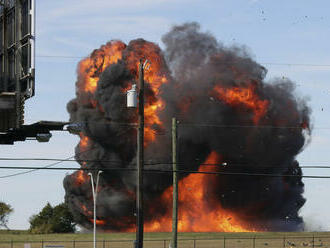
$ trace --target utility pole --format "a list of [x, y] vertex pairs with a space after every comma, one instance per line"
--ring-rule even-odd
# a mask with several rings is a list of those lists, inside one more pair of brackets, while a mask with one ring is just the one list
[[[135, 248], [143, 248], [143, 186], [143, 179], [144, 157], [144, 70], [150, 68], [150, 61], [145, 60], [144, 64], [141, 58], [140, 60], [138, 71], [138, 91], [139, 89], [138, 98], [139, 102], [138, 109], [138, 117], [137, 140], [137, 162], [136, 185], [136, 239], [134, 244]], [[137, 103], [136, 84], [132, 85], [132, 89], [127, 91], [127, 107], [132, 108], [137, 108]]]
[[178, 187], [177, 166], [177, 122], [176, 118], [172, 118], [172, 154], [173, 174], [173, 200], [172, 221], [172, 237], [171, 248], [177, 248], [177, 233], [178, 213]]
[[137, 180], [136, 195], [137, 199], [136, 203], [137, 219], [136, 244], [136, 248], [143, 248], [143, 207], [143, 178], [144, 156], [144, 66], [145, 66], [140, 58], [139, 71], [139, 92], [138, 97], [139, 101], [138, 116], [138, 121], [137, 144]]

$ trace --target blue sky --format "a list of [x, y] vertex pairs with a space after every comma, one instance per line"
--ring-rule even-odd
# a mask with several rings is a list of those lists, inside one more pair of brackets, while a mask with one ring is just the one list
[[[287, 77], [297, 83], [296, 91], [300, 96], [307, 97], [312, 108], [312, 120], [314, 127], [311, 143], [298, 158], [302, 165], [328, 165], [330, 160], [329, 150], [330, 144], [330, 105], [328, 100], [330, 96], [330, 65], [330, 54], [329, 44], [330, 32], [330, 17], [328, 13], [330, 2], [325, 0], [312, 1], [308, 0], [275, 1], [265, 0], [125, 0], [118, 1], [105, 0], [37, 0], [36, 87], [36, 96], [26, 102], [26, 123], [32, 123], [39, 120], [56, 120], [65, 121], [69, 118], [66, 108], [67, 102], [74, 97], [75, 91], [76, 67], [81, 57], [86, 56], [101, 45], [112, 39], [120, 39], [126, 42], [139, 37], [158, 43], [162, 47], [161, 36], [169, 30], [172, 25], [193, 21], [200, 22], [203, 31], [208, 31], [226, 46], [241, 45], [246, 46], [252, 57], [268, 69], [268, 80], [275, 77]], [[23, 229], [29, 226], [28, 220], [31, 215], [37, 213], [48, 201], [52, 204], [57, 204], [63, 201], [64, 194], [62, 180], [67, 172], [59, 171], [40, 171], [24, 175], [0, 180], [1, 193], [0, 200], [10, 203], [16, 211], [10, 216], [9, 227], [15, 229]], [[50, 142], [41, 144], [34, 141], [29, 141], [11, 146], [1, 146], [2, 157], [42, 157], [65, 158], [72, 156], [79, 138], [64, 132], [55, 133]], [[308, 200], [300, 212], [311, 230], [330, 230], [330, 213], [326, 207], [330, 203], [327, 196], [330, 179], [305, 179], [305, 196]], [[9, 165], [44, 166], [46, 162], [2, 162], [1, 166]], [[327, 170], [305, 169], [304, 173], [310, 175], [330, 175]], [[46, 57], [51, 55], [73, 57], [75, 58], [60, 58]], [[6, 175], [14, 172], [1, 170], [0, 175]], [[73, 162], [63, 166], [78, 166]]]

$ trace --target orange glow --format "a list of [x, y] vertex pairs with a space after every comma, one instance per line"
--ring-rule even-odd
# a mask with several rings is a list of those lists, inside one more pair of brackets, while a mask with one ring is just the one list
[[122, 51], [125, 49], [126, 45], [120, 41], [112, 41], [103, 46], [99, 49], [94, 51], [91, 56], [86, 58], [79, 63], [78, 70], [80, 77], [82, 80], [82, 84], [81, 86], [83, 91], [86, 92], [94, 93], [96, 89], [100, 74], [104, 71], [104, 69], [110, 65], [115, 63], [122, 58]]
[[[86, 206], [82, 204], [81, 207], [83, 211], [83, 213], [87, 216], [91, 216], [93, 215], [92, 211], [88, 210]], [[102, 220], [96, 219], [96, 225], [105, 225], [106, 223], [106, 221]], [[92, 218], [87, 219], [90, 221], [88, 222], [94, 223], [94, 219]]]
[[[102, 220], [100, 220], [96, 219], [96, 225], [105, 225], [106, 223], [106, 221]], [[90, 219], [88, 220], [92, 223], [94, 223], [94, 219]]]
[[261, 118], [266, 114], [269, 102], [266, 100], [261, 100], [255, 91], [255, 86], [251, 85], [246, 88], [237, 87], [229, 88], [223, 88], [220, 86], [215, 86], [214, 91], [218, 99], [223, 101], [232, 106], [238, 107], [243, 105], [247, 108], [252, 110], [254, 113], [253, 120], [255, 124], [258, 124]]
[[88, 216], [92, 215], [92, 211], [88, 210], [86, 206], [82, 204], [81, 206], [81, 210], [82, 209], [84, 214]]
[[83, 172], [85, 171], [80, 170], [74, 174], [75, 176], [75, 182], [77, 186], [79, 186], [85, 183], [85, 182], [88, 178], [88, 176]]
[[144, 144], [145, 146], [149, 143], [155, 141], [156, 135], [154, 131], [151, 127], [155, 125], [162, 127], [162, 123], [158, 115], [159, 112], [165, 108], [165, 102], [161, 98], [159, 94], [162, 85], [168, 82], [166, 75], [162, 68], [164, 67], [164, 62], [161, 56], [159, 47], [152, 43], [147, 42], [142, 44], [134, 44], [132, 51], [128, 54], [127, 61], [127, 65], [130, 71], [135, 75], [136, 81], [138, 81], [139, 74], [138, 76], [140, 58], [146, 58], [150, 62], [149, 67], [145, 69], [144, 74], [144, 79], [146, 83], [145, 87], [150, 87], [153, 93], [153, 96], [144, 95], [146, 99], [144, 111], [145, 119], [145, 132], [144, 130], [145, 140]]
[[80, 136], [79, 148], [81, 152], [85, 152], [87, 149], [89, 142], [89, 138], [82, 133], [81, 132], [79, 136]]
[[[162, 127], [162, 123], [159, 118], [158, 113], [165, 108], [165, 104], [159, 95], [161, 85], [167, 83], [168, 81], [166, 74], [163, 70], [164, 64], [159, 47], [152, 43], [145, 42], [147, 43], [133, 45], [128, 54], [125, 60], [128, 68], [135, 77], [135, 82], [129, 82], [122, 90], [123, 93], [130, 89], [132, 84], [137, 82], [139, 77], [138, 72], [140, 58], [147, 58], [150, 62], [150, 66], [144, 70], [144, 79], [146, 83], [146, 87], [150, 87], [153, 95], [149, 94], [144, 95], [146, 99], [144, 112], [145, 116], [145, 143], [144, 141], [145, 146], [156, 139], [156, 135], [152, 127], [154, 124]], [[95, 93], [100, 76], [106, 67], [117, 62], [122, 59], [123, 51], [126, 47], [126, 45], [119, 41], [112, 41], [96, 50], [87, 58], [80, 62], [78, 68], [79, 78], [78, 91], [85, 93]], [[94, 108], [99, 108], [102, 113], [104, 111], [95, 99], [89, 98], [89, 104]], [[87, 147], [82, 144], [81, 148]]]
[[[178, 182], [179, 192], [178, 225], [178, 232], [250, 232], [255, 230], [250, 228], [231, 212], [222, 208], [219, 202], [215, 202], [216, 197], [212, 195], [211, 186], [213, 184], [218, 180], [216, 175], [206, 174], [191, 174]], [[167, 214], [160, 218], [145, 223], [145, 232], [170, 232], [172, 229], [172, 214], [169, 210]], [[173, 189], [171, 185], [161, 196], [161, 201], [171, 209], [172, 203], [172, 193]], [[220, 159], [219, 155], [215, 152], [212, 152], [204, 163], [209, 164], [218, 163]], [[209, 167], [205, 170], [200, 167], [198, 171], [215, 171], [215, 167]], [[212, 209], [210, 206], [212, 202]]]
[[[179, 197], [178, 230], [181, 232], [241, 232], [254, 231], [247, 224], [240, 220], [238, 216], [227, 210], [223, 209], [212, 191], [212, 186], [218, 179], [216, 175], [204, 174], [191, 174], [180, 180], [179, 185]], [[150, 61], [150, 67], [145, 69], [144, 73], [145, 85], [145, 105], [144, 112], [145, 118], [144, 145], [146, 146], [157, 139], [153, 126], [164, 127], [159, 115], [160, 112], [166, 108], [165, 103], [161, 97], [161, 87], [168, 82], [166, 67], [162, 58], [159, 47], [152, 43], [144, 42], [138, 42], [130, 45], [130, 49], [125, 50], [125, 63], [133, 78], [131, 82], [127, 82], [122, 90], [124, 92], [131, 87], [132, 83], [137, 83], [139, 78], [138, 72], [141, 57]], [[122, 57], [123, 51], [126, 47], [124, 43], [118, 41], [111, 42], [94, 51], [90, 57], [83, 60], [79, 65], [79, 79], [78, 87], [79, 93], [85, 94], [94, 93], [96, 89], [101, 74], [107, 66], [117, 62]], [[254, 121], [258, 122], [262, 116], [266, 113], [268, 102], [260, 99], [256, 96], [254, 87], [246, 88], [238, 88], [226, 89], [216, 86], [214, 90], [220, 100], [224, 101], [228, 104], [235, 106], [243, 105], [254, 112]], [[158, 200], [168, 209], [163, 216], [159, 217], [157, 209], [153, 210], [155, 219], [146, 222], [144, 227], [146, 232], [169, 232], [172, 228], [172, 187], [168, 187], [163, 193]], [[81, 133], [80, 138], [79, 148], [81, 152], [87, 151], [92, 141]], [[75, 173], [77, 186], [87, 181], [87, 175], [82, 171]], [[205, 162], [209, 164], [216, 163], [222, 160], [217, 153], [212, 152]], [[89, 107], [96, 108], [100, 107], [97, 101], [90, 97], [88, 104]], [[82, 209], [92, 224], [91, 212], [83, 205]], [[182, 102], [184, 110], [195, 99], [189, 98]], [[105, 220], [96, 220], [96, 224], [101, 226], [107, 224]], [[133, 232], [136, 228], [131, 226], [125, 230]], [[208, 167], [207, 171], [216, 171], [216, 167]], [[198, 171], [205, 171], [201, 166]]]

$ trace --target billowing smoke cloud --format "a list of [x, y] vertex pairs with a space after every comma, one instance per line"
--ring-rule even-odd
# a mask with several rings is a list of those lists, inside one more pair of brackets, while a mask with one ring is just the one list
[[[71, 122], [85, 123], [81, 141], [76, 148], [76, 158], [83, 168], [105, 168], [101, 178], [97, 206], [98, 226], [106, 230], [133, 231], [135, 226], [135, 172], [124, 169], [136, 167], [136, 132], [137, 110], [126, 108], [126, 92], [137, 79], [137, 66], [140, 58], [151, 60], [151, 68], [146, 73], [146, 138], [145, 147], [146, 169], [161, 170], [171, 170], [171, 117], [177, 117], [179, 121], [179, 170], [196, 171], [209, 165], [202, 165], [212, 152], [217, 154], [217, 166], [210, 166], [209, 170], [227, 173], [240, 173], [294, 175], [299, 177], [278, 177], [235, 175], [209, 175], [214, 179], [202, 181], [206, 184], [203, 198], [209, 207], [200, 211], [210, 212], [219, 207], [225, 211], [229, 211], [251, 229], [280, 231], [297, 230], [303, 229], [303, 221], [298, 212], [306, 200], [302, 196], [304, 188], [301, 178], [302, 172], [295, 158], [303, 149], [310, 134], [310, 110], [304, 99], [296, 96], [294, 83], [287, 79], [277, 78], [265, 83], [266, 69], [254, 61], [243, 47], [225, 47], [210, 34], [201, 32], [198, 23], [188, 23], [174, 28], [163, 36], [164, 52], [155, 44], [142, 39], [134, 40], [127, 45], [119, 41], [112, 41], [95, 51], [78, 65], [77, 96], [67, 104]], [[92, 227], [92, 194], [89, 178], [86, 173], [77, 172], [64, 178], [65, 197], [78, 223], [87, 228]], [[163, 196], [172, 183], [171, 173], [145, 173], [145, 196], [145, 222], [162, 221], [171, 213], [171, 202], [166, 202]], [[179, 199], [181, 207], [198, 203]], [[189, 193], [189, 185], [182, 184], [180, 194], [184, 191]], [[190, 175], [186, 173], [179, 175], [182, 181]], [[122, 170], [105, 170], [107, 168], [122, 168]], [[160, 227], [154, 231], [170, 231]], [[221, 227], [212, 231], [228, 231]], [[195, 227], [184, 231], [199, 230]]]

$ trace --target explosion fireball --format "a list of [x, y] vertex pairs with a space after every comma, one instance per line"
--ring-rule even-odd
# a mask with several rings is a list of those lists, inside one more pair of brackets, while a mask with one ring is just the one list
[[[141, 39], [133, 40], [128, 45], [115, 39], [93, 51], [91, 55], [80, 62], [77, 69], [76, 97], [67, 104], [71, 122], [84, 123], [84, 129], [80, 134], [80, 141], [76, 148], [76, 159], [83, 168], [119, 168], [123, 170], [105, 170], [101, 175], [97, 206], [97, 225], [100, 229], [112, 231], [135, 231], [135, 172], [124, 169], [136, 167], [136, 132], [137, 110], [126, 108], [126, 92], [138, 79], [138, 65], [141, 58], [151, 60], [151, 68], [145, 72], [145, 170], [171, 170], [171, 117], [177, 117], [180, 122], [178, 132], [179, 170], [207, 172], [227, 172], [227, 174], [216, 174], [181, 173], [179, 177], [179, 201], [178, 230], [182, 232], [209, 232], [284, 231], [302, 230], [304, 222], [298, 212], [305, 202], [303, 195], [302, 171], [295, 157], [305, 148], [311, 132], [310, 123], [310, 109], [304, 99], [296, 96], [294, 92], [294, 83], [287, 79], [278, 78], [265, 82], [266, 69], [251, 59], [244, 48], [223, 46], [211, 34], [201, 32], [198, 23], [188, 23], [180, 26], [176, 26], [162, 38], [165, 48], [163, 52], [157, 44]], [[171, 231], [172, 197], [172, 174], [145, 172], [144, 177], [145, 215], [145, 232]], [[90, 180], [86, 172], [78, 171], [64, 178], [65, 198], [78, 224], [91, 229], [93, 204]], [[281, 175], [295, 175], [298, 177], [267, 177], [263, 176], [229, 175], [228, 173], [273, 173]]]

